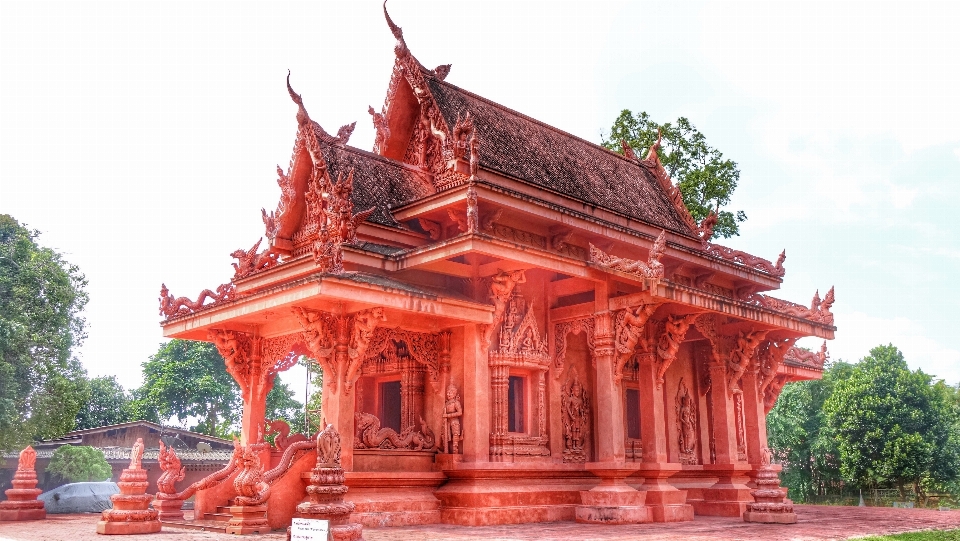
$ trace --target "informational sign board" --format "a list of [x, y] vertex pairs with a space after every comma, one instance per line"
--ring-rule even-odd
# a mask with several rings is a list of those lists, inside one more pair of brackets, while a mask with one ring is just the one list
[[291, 531], [291, 541], [329, 541], [329, 520], [323, 520], [294, 518], [292, 522]]

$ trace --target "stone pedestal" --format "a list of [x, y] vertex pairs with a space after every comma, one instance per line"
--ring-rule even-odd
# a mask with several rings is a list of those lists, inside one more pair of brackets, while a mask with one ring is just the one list
[[749, 522], [792, 524], [797, 522], [797, 517], [794, 511], [792, 502], [785, 500], [787, 493], [787, 489], [781, 488], [777, 468], [769, 463], [760, 467], [755, 480], [757, 488], [750, 492], [756, 502], [747, 504], [747, 508], [743, 515], [744, 521]]
[[159, 512], [158, 518], [162, 521], [180, 521], [184, 520], [184, 514], [182, 508], [184, 499], [156, 499], [153, 503], [154, 508]]
[[227, 506], [227, 510], [231, 515], [226, 527], [226, 533], [231, 534], [244, 534], [255, 533], [262, 534], [270, 532], [270, 528], [266, 517], [267, 505], [259, 505], [253, 506], [245, 505]]
[[317, 436], [317, 464], [311, 471], [310, 482], [306, 489], [307, 493], [307, 500], [297, 505], [295, 518], [328, 520], [330, 528], [330, 538], [334, 541], [353, 541], [362, 539], [362, 525], [350, 521], [352, 513], [355, 507], [353, 503], [344, 501], [343, 496], [348, 490], [344, 483], [345, 479], [344, 470], [341, 466], [341, 444], [340, 435], [332, 424], [328, 424]]
[[307, 487], [308, 500], [297, 505], [297, 517], [302, 518], [324, 520], [329, 520], [331, 537], [335, 541], [350, 541], [362, 539], [362, 525], [350, 522], [350, 516], [355, 507], [353, 503], [344, 501], [343, 497], [348, 489], [344, 484], [344, 470], [337, 465], [330, 467], [318, 466], [311, 471], [310, 483]]
[[102, 512], [102, 520], [97, 523], [97, 533], [108, 535], [122, 535], [154, 533], [161, 531], [161, 524], [158, 519], [158, 510], [147, 508], [154, 497], [146, 492], [148, 484], [146, 470], [141, 468], [131, 469], [123, 469], [118, 485], [121, 493], [110, 496], [114, 508]]
[[692, 521], [694, 517], [694, 507], [686, 503], [687, 492], [676, 488], [665, 480], [681, 469], [681, 465], [674, 463], [662, 463], [658, 464], [642, 463], [638, 473], [644, 477], [644, 483], [639, 487], [639, 491], [646, 493], [645, 502], [651, 518], [652, 522], [671, 522]]
[[639, 465], [632, 465], [624, 463], [587, 463], [586, 469], [601, 479], [600, 483], [590, 491], [580, 491], [581, 503], [575, 510], [575, 520], [580, 523], [611, 524], [630, 524], [650, 522], [650, 515], [645, 505], [645, 493], [637, 490], [626, 484], [625, 479], [637, 471]]
[[24, 454], [32, 453], [35, 458], [35, 453], [29, 446], [21, 455], [21, 466], [17, 470], [12, 481], [13, 488], [6, 490], [7, 501], [0, 502], [0, 521], [20, 521], [45, 519], [46, 515], [44, 502], [36, 499], [42, 491], [36, 488], [37, 482], [36, 472], [32, 463], [25, 464], [22, 458]]
[[704, 501], [694, 503], [696, 514], [710, 516], [741, 517], [746, 508], [747, 504], [754, 500], [746, 483], [749, 479], [746, 473], [752, 468], [747, 464], [708, 464], [703, 466], [704, 472], [715, 472], [719, 480], [713, 485], [702, 490]]

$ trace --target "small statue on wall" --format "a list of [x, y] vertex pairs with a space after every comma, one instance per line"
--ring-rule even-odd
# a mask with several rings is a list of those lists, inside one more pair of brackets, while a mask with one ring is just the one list
[[696, 406], [682, 378], [678, 386], [678, 391], [676, 399], [676, 408], [680, 464], [697, 464], [696, 449]]
[[565, 442], [563, 456], [564, 462], [586, 462], [584, 444], [586, 424], [589, 414], [589, 403], [588, 396], [580, 381], [576, 370], [572, 369], [567, 381], [563, 387], [562, 397], [563, 419]]
[[443, 452], [448, 452], [454, 454], [459, 454], [459, 443], [462, 439], [461, 425], [462, 409], [461, 400], [457, 388], [454, 384], [450, 384], [446, 391], [446, 399], [443, 416], [443, 432], [442, 436], [443, 440], [441, 446]]

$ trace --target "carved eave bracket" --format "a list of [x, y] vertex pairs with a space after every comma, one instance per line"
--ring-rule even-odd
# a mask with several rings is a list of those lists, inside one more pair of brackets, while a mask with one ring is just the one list
[[659, 306], [659, 304], [647, 304], [634, 308], [630, 308], [617, 312], [615, 318], [615, 342], [616, 354], [614, 368], [614, 380], [619, 384], [622, 379], [625, 366], [637, 353], [651, 353], [651, 345], [648, 336], [647, 322]]
[[660, 234], [652, 245], [647, 262], [612, 256], [591, 243], [589, 247], [589, 262], [600, 267], [629, 274], [641, 278], [651, 291], [656, 291], [657, 284], [664, 279], [664, 266], [660, 260], [664, 254], [666, 246], [665, 229]]
[[664, 376], [667, 370], [676, 358], [680, 346], [684, 339], [689, 328], [699, 316], [699, 314], [689, 314], [691, 315], [680, 316], [670, 315], [664, 322], [664, 327], [663, 332], [660, 336], [657, 347], [657, 352], [660, 362], [657, 371], [657, 384], [658, 388], [662, 388], [664, 381]]

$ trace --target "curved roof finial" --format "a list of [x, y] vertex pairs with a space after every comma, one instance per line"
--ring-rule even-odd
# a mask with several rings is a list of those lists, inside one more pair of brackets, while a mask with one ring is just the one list
[[388, 13], [386, 7], [387, 0], [384, 0], [383, 7], [385, 17], [388, 25], [392, 33], [397, 40], [403, 40], [403, 36], [402, 29], [393, 22]]
[[302, 97], [293, 90], [290, 81], [291, 72], [288, 68], [288, 73], [286, 81], [288, 92], [293, 102], [298, 105], [298, 109], [297, 118], [298, 124], [304, 124], [310, 120], [307, 112], [303, 104]]

